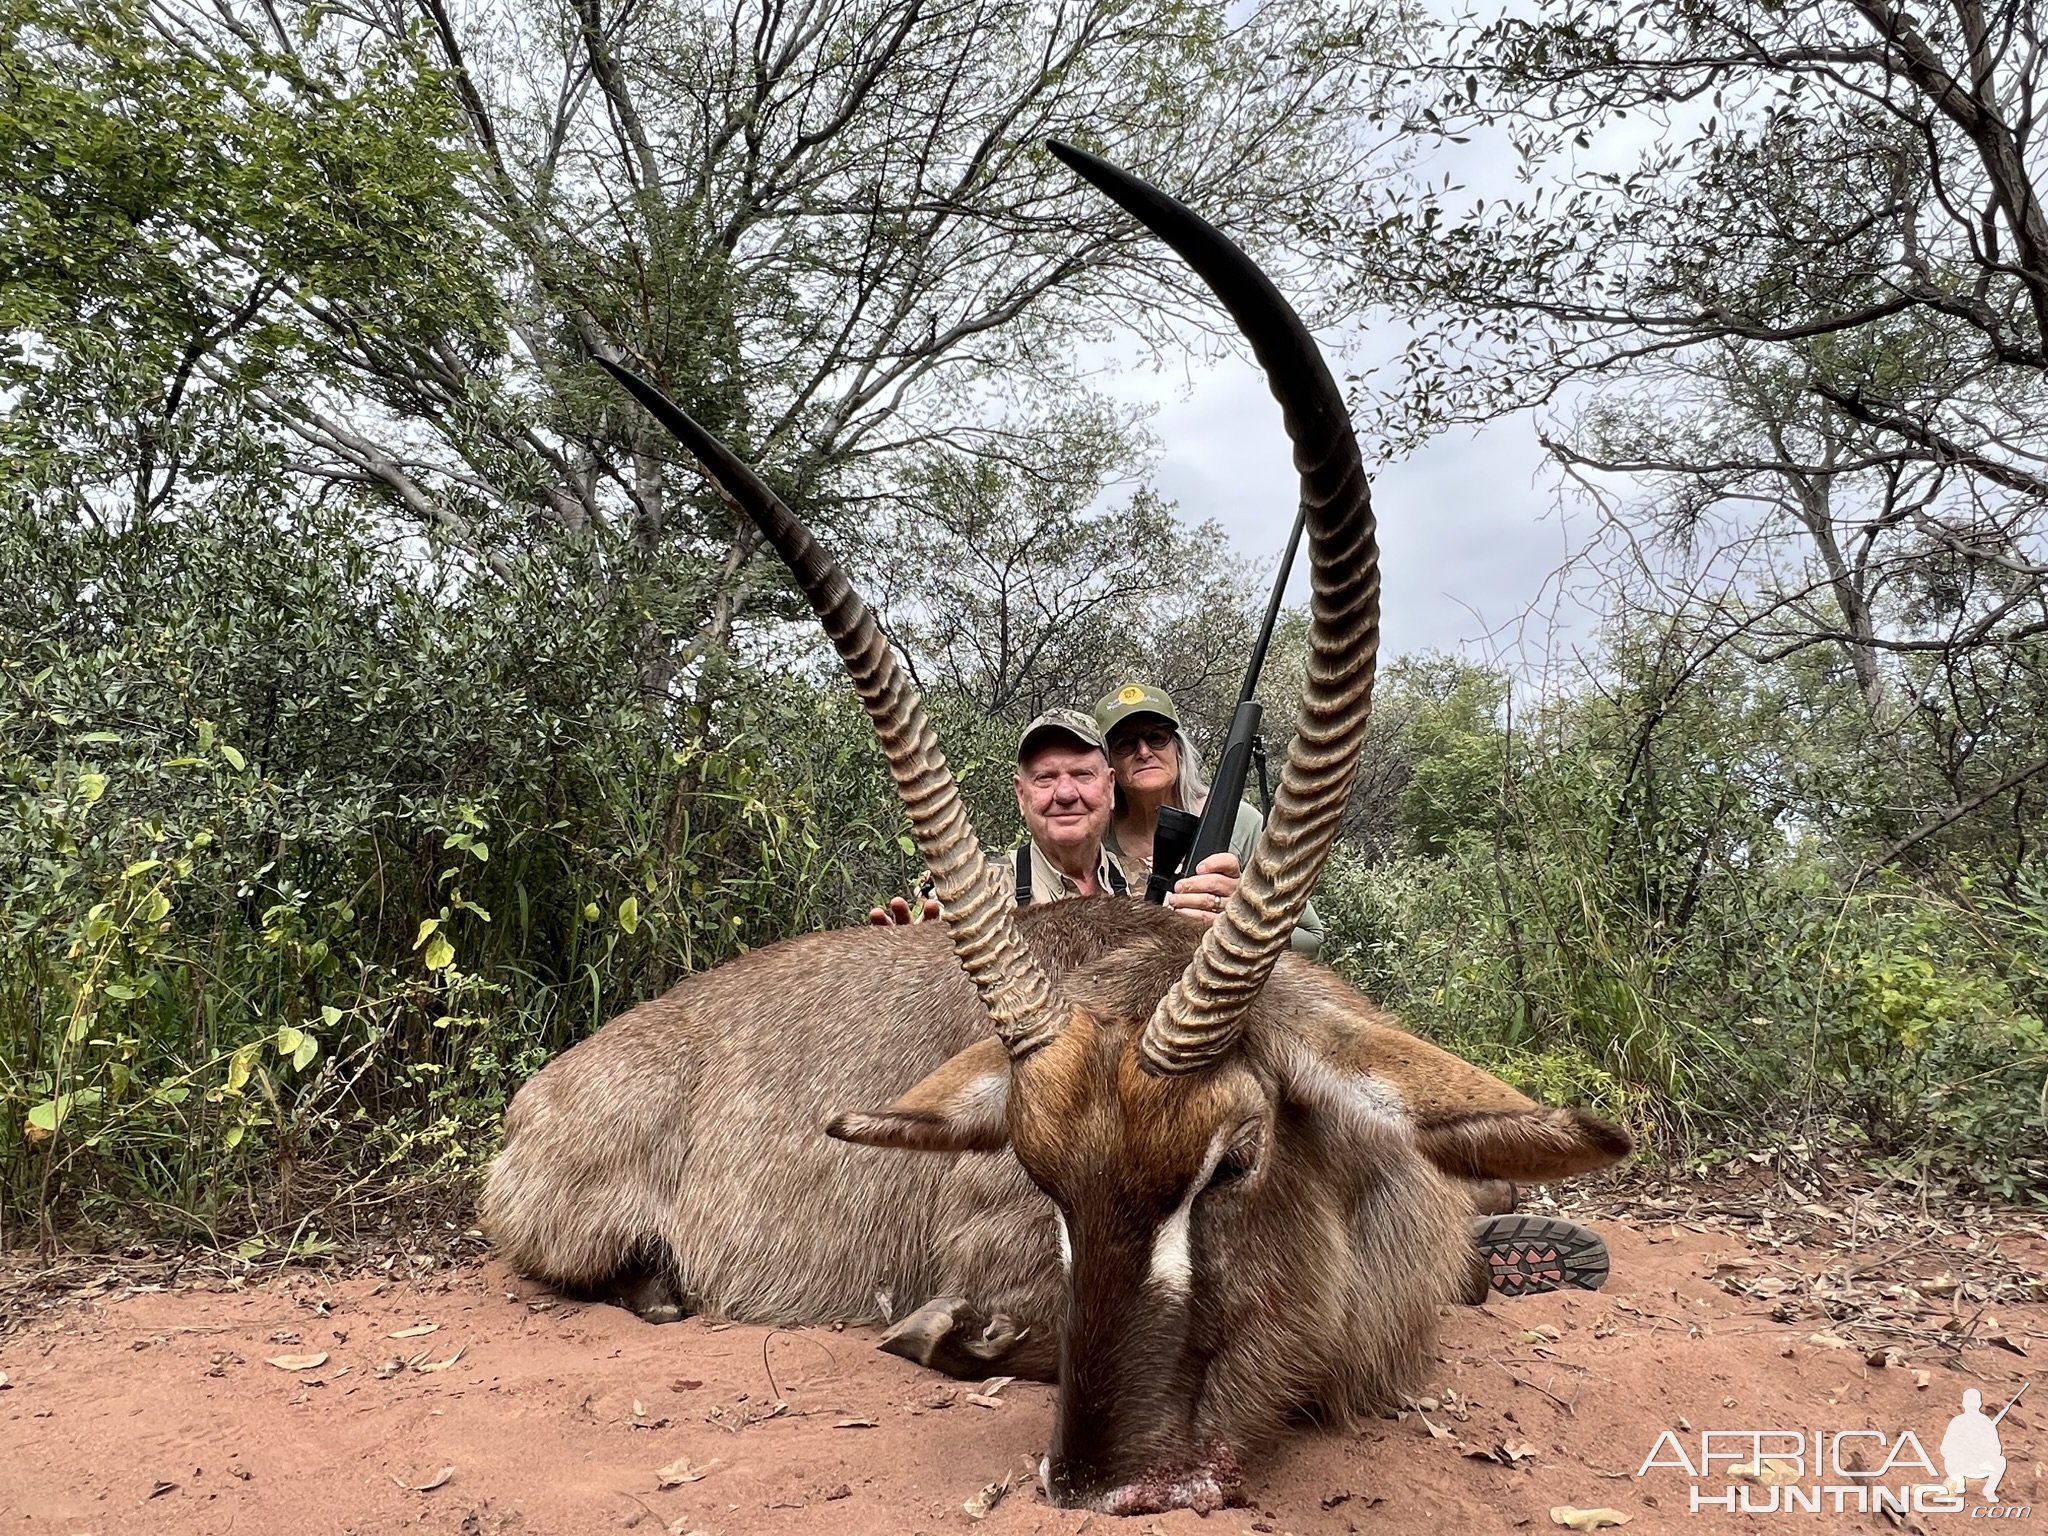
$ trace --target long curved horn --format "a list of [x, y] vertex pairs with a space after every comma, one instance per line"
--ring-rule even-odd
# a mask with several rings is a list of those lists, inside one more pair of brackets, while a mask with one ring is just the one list
[[1269, 820], [1242, 883], [1148, 1023], [1139, 1048], [1145, 1068], [1161, 1075], [1193, 1071], [1217, 1061], [1235, 1047], [1245, 1016], [1291, 933], [1323, 865], [1347, 799], [1365, 736], [1379, 637], [1379, 583], [1375, 524], [1360, 453], [1344, 400], [1307, 328], [1267, 277], [1237, 246], [1179, 202], [1098, 157], [1052, 140], [1049, 150], [1169, 244], [1211, 288], [1247, 338], [1280, 405], [1301, 480], [1312, 561], [1311, 653], [1301, 714]]
[[811, 602], [848, 671], [877, 733], [951, 929], [955, 952], [1013, 1059], [1021, 1059], [1056, 1037], [1068, 1013], [1017, 927], [1012, 895], [993, 878], [921, 702], [870, 611], [837, 562], [778, 496], [741, 460], [645, 379], [602, 357], [597, 360], [646, 407], [760, 528]]

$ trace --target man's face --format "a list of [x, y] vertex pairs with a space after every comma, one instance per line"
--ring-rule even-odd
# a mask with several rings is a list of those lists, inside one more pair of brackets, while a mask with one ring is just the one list
[[1070, 738], [1049, 734], [1033, 742], [1014, 779], [1019, 808], [1031, 836], [1046, 850], [1085, 854], [1101, 843], [1109, 822], [1112, 800], [1112, 783], [1105, 754]]

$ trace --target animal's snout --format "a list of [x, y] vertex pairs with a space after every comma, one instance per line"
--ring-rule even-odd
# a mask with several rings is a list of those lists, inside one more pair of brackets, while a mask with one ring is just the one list
[[1211, 1440], [1192, 1464], [1162, 1465], [1106, 1488], [1095, 1488], [1061, 1475], [1066, 1469], [1056, 1467], [1048, 1456], [1040, 1461], [1040, 1484], [1051, 1502], [1062, 1507], [1088, 1509], [1119, 1516], [1162, 1513], [1176, 1509], [1189, 1509], [1203, 1515], [1245, 1503], [1242, 1471], [1234, 1452], [1220, 1440]]

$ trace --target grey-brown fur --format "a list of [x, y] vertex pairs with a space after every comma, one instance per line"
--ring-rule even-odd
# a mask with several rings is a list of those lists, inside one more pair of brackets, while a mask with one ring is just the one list
[[[1051, 1207], [1009, 1152], [938, 1153], [847, 1145], [824, 1134], [841, 1111], [885, 1105], [986, 1033], [985, 1016], [939, 925], [834, 931], [785, 941], [700, 975], [620, 1017], [546, 1067], [516, 1096], [484, 1200], [485, 1227], [520, 1271], [571, 1290], [604, 1292], [643, 1264], [659, 1265], [686, 1310], [756, 1322], [886, 1321], [941, 1297], [962, 1298], [953, 1367], [965, 1374], [1051, 1374], [1066, 1296]], [[1297, 1414], [1340, 1419], [1392, 1404], [1433, 1341], [1439, 1308], [1464, 1294], [1471, 1267], [1465, 1196], [1421, 1154], [1413, 1126], [1328, 1095], [1385, 1050], [1395, 1077], [1436, 1074], [1427, 1094], [1384, 1078], [1388, 1104], [1422, 1098], [1545, 1114], [1493, 1079], [1405, 1035], [1326, 969], [1284, 954], [1254, 1007], [1240, 1059], [1276, 1106], [1270, 1179], [1260, 1193], [1196, 1225], [1195, 1328], [1222, 1338], [1197, 1397], [1192, 1443], [1254, 1448]], [[1196, 931], [1183, 920], [1133, 901], [1093, 901], [1034, 908], [1020, 915], [1025, 936], [1070, 1004], [1101, 1023], [1105, 1057], [1124, 1047], [1192, 952]], [[1014, 1348], [960, 1358], [992, 1318]]]

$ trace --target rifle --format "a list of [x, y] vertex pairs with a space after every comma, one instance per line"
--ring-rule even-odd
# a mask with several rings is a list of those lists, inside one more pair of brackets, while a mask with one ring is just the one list
[[1991, 1421], [1994, 1427], [2003, 1419], [2010, 1410], [2024, 1394], [2031, 1382], [2031, 1377], [2022, 1382], [2019, 1390], [2008, 1402]]
[[1227, 849], [1251, 766], [1256, 760], [1262, 797], [1270, 810], [1264, 743], [1259, 731], [1263, 708], [1254, 697], [1307, 515], [1305, 506], [1299, 510], [1277, 572], [1264, 619], [1254, 647], [1204, 811], [1199, 816], [1175, 807], [1159, 808], [1151, 872], [1144, 899], [1160, 905], [1175, 882], [1196, 869], [1205, 858]]

